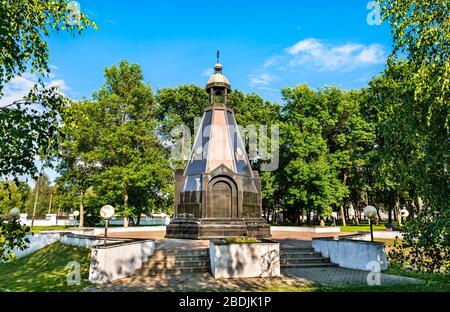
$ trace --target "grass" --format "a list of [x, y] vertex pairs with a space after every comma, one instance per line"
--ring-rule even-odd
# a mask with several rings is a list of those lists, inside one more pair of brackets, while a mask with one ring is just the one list
[[[368, 225], [349, 225], [347, 226], [340, 226], [341, 231], [344, 232], [370, 232], [370, 226]], [[386, 231], [386, 228], [384, 224], [380, 224], [378, 225], [373, 225], [373, 230], [376, 231]]]
[[38, 233], [42, 231], [55, 230], [66, 230], [74, 227], [70, 226], [34, 226], [31, 231], [33, 233]]
[[[343, 226], [339, 224], [335, 225], [340, 228], [342, 232], [370, 232], [370, 225], [366, 222], [368, 221], [363, 221], [358, 225], [351, 225]], [[310, 225], [302, 223], [303, 224], [298, 224], [289, 222], [281, 223], [271, 222], [270, 224], [273, 226], [287, 226], [310, 227], [317, 227], [320, 225], [316, 224], [312, 224]], [[386, 231], [386, 226], [387, 222], [379, 222], [379, 224], [377, 225], [373, 224], [373, 230], [376, 231]], [[330, 223], [326, 223], [326, 227], [334, 226]], [[398, 228], [398, 224], [395, 222], [393, 222], [394, 226]]]
[[417, 284], [393, 284], [376, 286], [364, 285], [365, 284], [357, 285], [327, 286], [316, 283], [312, 283], [309, 285], [278, 285], [262, 289], [258, 289], [258, 291], [269, 292], [450, 292], [450, 288], [449, 275], [445, 276], [441, 276], [440, 274], [427, 274], [426, 278], [423, 274], [405, 274], [405, 272], [391, 271], [385, 272], [385, 273], [401, 275], [423, 279], [425, 283]]
[[256, 243], [260, 242], [259, 240], [254, 237], [230, 237], [232, 238], [228, 238], [224, 239], [225, 243], [229, 244], [238, 243]]
[[[0, 291], [13, 292], [58, 292], [77, 291], [90, 285], [88, 281], [90, 254], [90, 250], [86, 248], [76, 247], [55, 243], [44, 248], [32, 254], [9, 263], [4, 263], [0, 264]], [[81, 274], [81, 285], [67, 286], [67, 275], [70, 271], [65, 268], [67, 264], [72, 261], [80, 262]]]

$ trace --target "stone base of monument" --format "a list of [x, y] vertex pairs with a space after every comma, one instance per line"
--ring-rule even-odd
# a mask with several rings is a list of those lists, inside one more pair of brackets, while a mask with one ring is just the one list
[[265, 219], [260, 218], [248, 219], [205, 219], [183, 218], [178, 218], [171, 221], [171, 222], [166, 228], [166, 238], [191, 239], [214, 239], [226, 237], [247, 237], [266, 238], [271, 237], [270, 226], [266, 223]]
[[218, 279], [233, 278], [268, 277], [278, 277], [281, 275], [280, 270], [280, 248], [278, 243], [268, 240], [261, 240], [260, 242], [242, 243], [228, 243], [222, 240], [210, 240], [210, 254], [211, 272], [214, 278]]

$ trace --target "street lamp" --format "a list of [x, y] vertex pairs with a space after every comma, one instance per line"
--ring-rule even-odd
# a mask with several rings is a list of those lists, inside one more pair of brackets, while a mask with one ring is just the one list
[[15, 208], [17, 207], [13, 208], [9, 211], [9, 216], [14, 219], [18, 218], [19, 216], [20, 218], [20, 212], [19, 208]]
[[114, 214], [115, 212], [114, 207], [110, 205], [106, 205], [101, 208], [100, 213], [101, 217], [105, 220], [105, 228], [104, 239], [104, 243], [106, 246], [107, 233], [107, 229], [109, 222], [109, 221]]
[[74, 212], [72, 213], [75, 218], [75, 227], [77, 224], [77, 218], [80, 214], [79, 211], [75, 210], [76, 211], [72, 211]]
[[403, 207], [402, 211], [401, 209], [400, 211], [401, 219], [402, 217], [403, 221], [409, 216], [409, 211], [405, 208], [407, 207]]
[[371, 236], [371, 242], [375, 241], [374, 240], [373, 235], [373, 231], [372, 220], [376, 218], [377, 214], [377, 210], [375, 207], [368, 205], [370, 206], [365, 207], [363, 211], [365, 216], [369, 219], [370, 228]]
[[338, 216], [336, 212], [332, 212], [331, 214], [332, 220], [333, 218], [332, 223], [333, 224], [331, 225], [336, 226], [336, 222], [337, 216]]

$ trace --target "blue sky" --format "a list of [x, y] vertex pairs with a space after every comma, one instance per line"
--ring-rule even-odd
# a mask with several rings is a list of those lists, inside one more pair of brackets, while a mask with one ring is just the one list
[[[366, 18], [370, 12], [367, 8], [369, 0], [261, 1], [248, 0], [206, 1], [179, 1], [157, 0], [153, 1], [79, 0], [81, 9], [98, 24], [100, 30], [89, 30], [79, 37], [73, 37], [64, 33], [50, 35], [49, 42], [52, 72], [50, 79], [52, 85], [59, 85], [67, 96], [73, 99], [89, 98], [104, 82], [103, 69], [124, 59], [142, 66], [145, 78], [154, 90], [191, 83], [205, 85], [214, 64], [217, 49], [221, 50], [221, 62], [233, 88], [247, 92], [255, 92], [272, 101], [281, 101], [280, 90], [285, 87], [291, 87], [301, 83], [307, 83], [314, 88], [334, 84], [345, 89], [364, 87], [372, 77], [380, 72], [391, 49], [391, 38], [387, 24], [369, 26]], [[36, 79], [35, 75], [26, 74], [13, 80], [5, 90], [5, 95], [0, 101], [0, 105], [25, 95]]]
[[51, 78], [54, 84], [60, 85], [68, 96], [74, 99], [89, 98], [103, 83], [103, 69], [124, 59], [142, 66], [146, 81], [151, 84], [154, 90], [189, 83], [204, 85], [215, 60], [216, 49], [220, 49], [224, 73], [230, 80], [233, 88], [248, 92], [255, 92], [270, 100], [281, 101], [279, 89], [305, 82], [314, 87], [334, 84], [346, 89], [359, 88], [366, 85], [368, 80], [383, 69], [385, 60], [391, 49], [391, 38], [387, 24], [370, 26], [367, 22], [367, 16], [370, 12], [367, 8], [368, 0], [264, 1], [174, 1], [158, 0], [154, 1], [80, 0], [80, 6], [99, 26], [99, 31], [90, 30], [80, 37], [72, 37], [66, 34], [52, 34], [49, 41], [53, 71]]

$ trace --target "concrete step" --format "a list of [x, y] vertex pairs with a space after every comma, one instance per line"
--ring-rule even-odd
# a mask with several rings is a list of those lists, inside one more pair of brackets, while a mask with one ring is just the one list
[[189, 261], [209, 261], [210, 258], [209, 255], [156, 255], [158, 256], [153, 256], [148, 258], [148, 262], [170, 262]]
[[184, 268], [174, 268], [152, 269], [148, 269], [144, 272], [140, 273], [141, 275], [148, 276], [152, 276], [169, 275], [167, 276], [179, 275], [187, 273], [205, 273], [210, 272], [210, 268], [208, 267], [186, 267]]
[[145, 263], [145, 268], [152, 269], [168, 269], [177, 268], [181, 269], [188, 268], [208, 268], [210, 267], [210, 263], [209, 258], [208, 260], [200, 261], [181, 261], [171, 262], [157, 261], [159, 262], [153, 261], [146, 264]]
[[156, 250], [153, 256], [152, 257], [161, 255], [164, 256], [196, 256], [209, 255], [209, 248], [200, 248], [198, 249], [191, 249], [187, 250], [179, 249], [162, 249]]
[[280, 251], [281, 254], [288, 253], [298, 253], [311, 252], [315, 252], [313, 248], [281, 248]]
[[289, 258], [306, 257], [322, 257], [322, 255], [321, 253], [311, 252], [294, 252], [290, 253], [281, 253], [280, 256], [282, 258]]
[[280, 264], [280, 267], [283, 269], [296, 268], [300, 268], [317, 267], [328, 267], [333, 266], [331, 267], [338, 266], [332, 263], [328, 263], [324, 262], [326, 263], [312, 263], [294, 264]]
[[280, 265], [289, 264], [295, 265], [296, 264], [302, 264], [325, 263], [330, 263], [330, 262], [328, 258], [317, 257], [315, 258], [307, 258], [287, 259], [280, 259]]
[[179, 249], [162, 249], [156, 250], [155, 254], [147, 259], [149, 260], [135, 273], [143, 276], [163, 276], [176, 275], [186, 273], [204, 273], [210, 271], [210, 267], [209, 248], [200, 248], [198, 249], [191, 249], [187, 250]]

